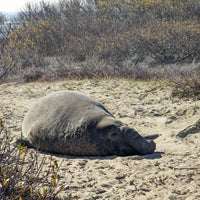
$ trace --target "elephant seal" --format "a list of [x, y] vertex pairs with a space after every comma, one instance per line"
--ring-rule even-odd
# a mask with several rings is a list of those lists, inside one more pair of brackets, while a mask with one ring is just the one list
[[150, 154], [154, 152], [156, 146], [153, 140], [146, 139], [140, 135], [137, 131], [132, 128], [130, 128], [121, 122], [115, 119], [115, 117], [100, 103], [78, 92], [65, 90], [67, 91], [60, 91], [52, 93], [40, 99], [25, 115], [22, 126], [22, 131], [23, 137], [19, 140], [32, 147], [43, 151], [67, 155], [90, 156], [97, 156], [118, 155], [123, 156], [141, 154]]

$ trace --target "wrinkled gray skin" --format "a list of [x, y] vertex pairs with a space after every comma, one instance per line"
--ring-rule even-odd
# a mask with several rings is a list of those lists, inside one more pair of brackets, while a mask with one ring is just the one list
[[151, 140], [147, 140], [141, 136], [140, 136], [138, 132], [115, 119], [113, 115], [101, 104], [93, 100], [92, 99], [77, 92], [69, 91], [59, 91], [48, 95], [39, 100], [28, 112], [25, 116], [22, 127], [22, 131], [24, 139], [20, 139], [25, 143], [30, 145], [30, 146], [40, 150], [54, 153], [70, 155], [91, 155], [95, 156], [116, 155], [123, 155], [121, 156], [140, 154], [149, 154], [154, 152], [155, 148], [155, 143]]

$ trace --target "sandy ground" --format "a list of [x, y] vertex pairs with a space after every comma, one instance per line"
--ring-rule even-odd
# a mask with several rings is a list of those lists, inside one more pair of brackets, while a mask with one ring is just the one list
[[23, 117], [30, 107], [41, 97], [54, 91], [69, 89], [70, 90], [77, 90], [88, 95], [104, 104], [115, 116], [118, 119], [136, 129], [143, 135], [151, 133], [157, 133], [161, 136], [155, 140], [157, 147], [155, 154], [143, 156], [138, 156], [120, 157], [116, 156], [104, 157], [61, 157], [53, 155], [59, 162], [63, 162], [60, 169], [61, 180], [66, 186], [61, 195], [65, 199], [117, 199], [174, 199], [185, 199], [189, 200], [200, 199], [200, 121], [200, 101], [184, 100], [170, 97], [171, 89], [168, 83], [158, 82], [139, 82], [127, 80], [103, 80], [99, 80], [63, 81], [50, 83], [46, 82], [41, 83], [17, 84], [4, 84], [0, 85], [0, 115], [4, 120], [4, 122], [14, 136], [20, 136]]

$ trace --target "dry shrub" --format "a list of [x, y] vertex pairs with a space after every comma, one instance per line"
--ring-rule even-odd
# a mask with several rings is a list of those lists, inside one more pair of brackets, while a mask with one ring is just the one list
[[[0, 146], [0, 199], [5, 200], [13, 199], [14, 200], [21, 200], [25, 199], [36, 200], [60, 199], [56, 196], [62, 191], [63, 186], [59, 184], [60, 177], [58, 171], [59, 171], [59, 167], [56, 160], [51, 158], [48, 160], [45, 156], [39, 159], [38, 154], [32, 151], [28, 151], [26, 147], [19, 145], [17, 146], [13, 144], [10, 134], [7, 128], [2, 125], [2, 121], [0, 118], [0, 137], [1, 141]], [[46, 165], [47, 162], [50, 165]]]
[[168, 22], [163, 21], [154, 23], [156, 24], [147, 25], [145, 33], [142, 29], [140, 34], [146, 42], [145, 46], [149, 51], [153, 53], [154, 57], [158, 64], [183, 63], [190, 63], [194, 60], [200, 60], [199, 54], [200, 50], [198, 39], [200, 36], [200, 24], [196, 21], [192, 21], [186, 20], [188, 21], [166, 21]]
[[200, 64], [188, 64], [190, 65], [182, 66], [177, 66], [175, 67], [173, 66], [170, 74], [169, 74], [173, 83], [173, 87], [172, 94], [173, 97], [187, 98], [200, 99], [200, 78], [199, 80], [200, 74]]
[[[200, 45], [199, 41], [200, 35], [200, 28], [199, 24], [200, 16], [200, 4], [199, 0], [169, 0], [165, 1], [159, 0], [108, 0], [97, 1], [95, 0], [86, 0], [84, 5], [81, 0], [75, 1], [61, 1], [55, 5], [43, 2], [39, 5], [29, 4], [24, 11], [19, 14], [17, 21], [20, 25], [8, 34], [6, 42], [3, 47], [0, 62], [0, 78], [5, 74], [11, 74], [15, 75], [24, 72], [24, 77], [25, 81], [32, 81], [49, 77], [68, 78], [81, 78], [97, 76], [115, 76], [129, 77], [143, 79], [154, 77], [154, 70], [152, 66], [175, 64], [198, 63], [200, 60]], [[63, 68], [62, 63], [58, 68], [54, 66], [49, 67], [50, 64], [43, 62], [48, 57], [62, 57], [66, 58], [67, 62], [73, 62]], [[126, 61], [138, 57], [132, 65], [125, 65]], [[150, 56], [153, 60], [147, 68], [146, 61]], [[27, 73], [27, 68], [32, 68], [29, 72], [34, 72], [33, 76]], [[38, 70], [47, 73], [40, 76]], [[91, 59], [95, 61], [91, 65]], [[138, 70], [139, 75], [135, 74]], [[142, 73], [146, 76], [141, 77]], [[33, 68], [38, 68], [37, 70], [33, 70]], [[99, 70], [108, 70], [107, 72]], [[39, 68], [44, 68], [42, 71]]]
[[27, 71], [23, 70], [23, 80], [26, 82], [33, 82], [41, 79], [43, 75], [43, 72], [37, 68], [31, 67], [33, 68], [28, 68], [28, 69]]
[[197, 13], [200, 9], [200, 2], [193, 0], [187, 2], [178, 0], [174, 1], [170, 0], [163, 3], [161, 0], [153, 1], [140, 1], [136, 0], [130, 1], [120, 0], [116, 1], [113, 0], [109, 1], [101, 1], [98, 3], [94, 1], [88, 1], [88, 4], [84, 5], [79, 1], [62, 2], [56, 7], [52, 5], [45, 9], [47, 6], [44, 2], [38, 7], [29, 6], [21, 16], [21, 18], [25, 19], [25, 23], [14, 31], [8, 36], [9, 40], [7, 48], [24, 48], [24, 51], [28, 52], [34, 49], [39, 54], [45, 56], [56, 56], [64, 55], [76, 62], [82, 62], [94, 56], [101, 60], [117, 64], [136, 55], [143, 57], [150, 56], [154, 58], [157, 64], [163, 63], [190, 62], [195, 59], [199, 61], [199, 44], [198, 39], [200, 35], [199, 17]]
[[188, 98], [200, 99], [200, 82], [199, 78], [189, 78], [185, 79], [181, 79], [172, 81], [174, 82], [174, 87], [172, 93], [172, 95], [173, 97]]

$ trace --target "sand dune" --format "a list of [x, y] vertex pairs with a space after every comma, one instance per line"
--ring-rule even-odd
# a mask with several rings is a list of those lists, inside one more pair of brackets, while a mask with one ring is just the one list
[[116, 157], [118, 156], [102, 157], [73, 157], [69, 156], [61, 157], [53, 155], [59, 162], [63, 162], [60, 171], [61, 175], [61, 180], [66, 186], [61, 196], [65, 198], [76, 199], [135, 199], [188, 199], [186, 200], [200, 199], [200, 101], [185, 100], [170, 97], [171, 89], [169, 83], [159, 82], [139, 82], [119, 79], [107, 80], [98, 79], [96, 80], [84, 80], [64, 81], [48, 83], [49, 82], [22, 84], [4, 84], [0, 85], [0, 115], [4, 120], [6, 125], [14, 136], [19, 137], [21, 133], [21, 126], [24, 115], [33, 104], [41, 97], [54, 91], [69, 89], [70, 90], [77, 90], [103, 103], [114, 116], [123, 122], [133, 127], [143, 135], [151, 133], [157, 133], [161, 135], [155, 141], [158, 145], [155, 153], [150, 155], [142, 156]]

